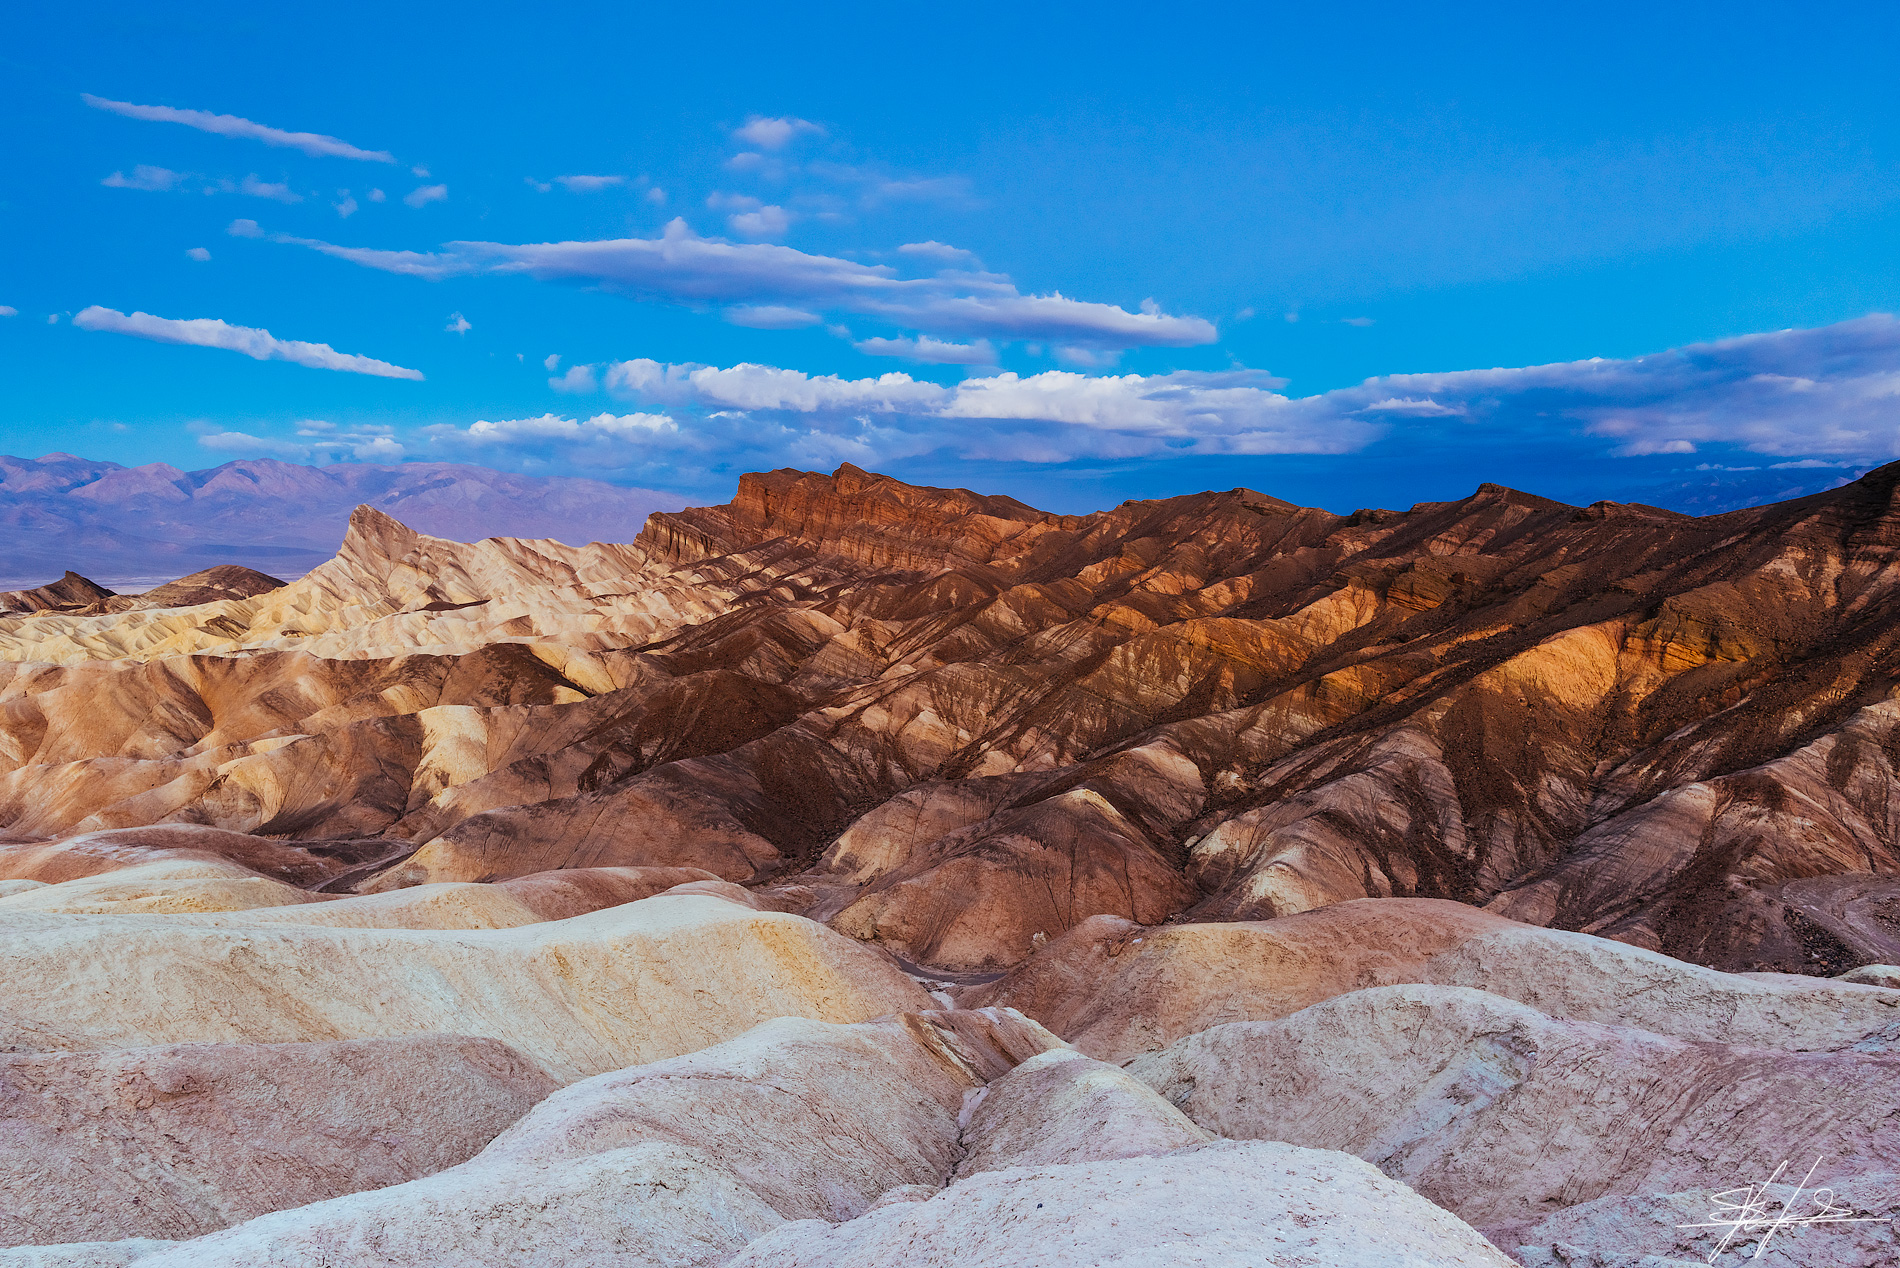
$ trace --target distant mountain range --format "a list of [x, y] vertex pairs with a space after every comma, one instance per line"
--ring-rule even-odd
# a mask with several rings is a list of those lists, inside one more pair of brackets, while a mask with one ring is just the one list
[[301, 465], [274, 460], [242, 460], [190, 473], [160, 462], [134, 467], [55, 453], [33, 460], [0, 455], [0, 522], [9, 543], [0, 557], [0, 589], [26, 589], [53, 581], [70, 568], [114, 588], [163, 581], [219, 564], [239, 564], [288, 580], [333, 556], [355, 505], [368, 504], [436, 536], [469, 542], [491, 536], [554, 538], [573, 544], [631, 541], [652, 511], [680, 509], [684, 500], [658, 492], [575, 478], [537, 478], [451, 463]]

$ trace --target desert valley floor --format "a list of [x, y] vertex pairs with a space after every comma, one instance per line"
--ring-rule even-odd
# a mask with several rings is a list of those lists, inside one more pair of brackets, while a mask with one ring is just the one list
[[[1006, 498], [911, 486], [855, 469], [746, 475], [731, 504], [655, 515], [624, 544], [437, 540], [361, 506], [336, 557], [293, 583], [220, 566], [140, 596], [113, 595], [80, 577], [0, 596], [0, 1268], [636, 1268], [1457, 1265], [1595, 1268], [1741, 1263], [1871, 1268], [1900, 1264], [1900, 463], [1817, 497], [1700, 519], [1637, 505], [1568, 506], [1488, 484], [1463, 501], [1333, 515], [1241, 489], [1055, 516]], [[1815, 1162], [1837, 1216], [1723, 1239], [1721, 1195], [1771, 1178], [1800, 1182]], [[1764, 1190], [1774, 1210], [1813, 1216], [1814, 1196], [1782, 1183]]]

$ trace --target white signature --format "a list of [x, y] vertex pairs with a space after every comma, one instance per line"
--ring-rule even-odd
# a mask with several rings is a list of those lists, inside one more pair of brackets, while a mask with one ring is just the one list
[[[1887, 1223], [1889, 1219], [1858, 1215], [1834, 1204], [1834, 1190], [1824, 1187], [1810, 1189], [1808, 1185], [1822, 1160], [1818, 1156], [1803, 1180], [1781, 1204], [1778, 1214], [1770, 1209], [1776, 1203], [1768, 1188], [1776, 1183], [1790, 1164], [1782, 1162], [1766, 1181], [1710, 1195], [1715, 1207], [1707, 1222], [1678, 1225], [1682, 1229], [1702, 1228], [1727, 1230], [1706, 1261], [1712, 1264], [1739, 1238], [1761, 1233], [1760, 1240], [1751, 1258], [1761, 1258], [1776, 1233], [1788, 1228], [1825, 1224], [1872, 1222]], [[1814, 1208], [1809, 1214], [1796, 1214], [1796, 1203], [1805, 1195]]]

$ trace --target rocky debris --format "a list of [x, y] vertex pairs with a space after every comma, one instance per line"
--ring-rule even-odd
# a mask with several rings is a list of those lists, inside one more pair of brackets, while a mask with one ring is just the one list
[[1685, 1038], [1799, 1050], [1840, 1048], [1900, 1020], [1900, 999], [1860, 985], [1791, 975], [1747, 976], [1710, 970], [1604, 938], [1521, 925], [1460, 905], [1431, 899], [1355, 900], [1275, 920], [1145, 927], [1103, 916], [1084, 922], [993, 983], [957, 990], [963, 1006], [1010, 1006], [1036, 1017], [1084, 1052], [1110, 1061], [1160, 1049], [1184, 1036], [1230, 1022], [1275, 1019], [1358, 988], [1409, 982], [1475, 987], [1527, 1003], [1552, 1017], [1631, 1026]]
[[0, 916], [0, 1050], [53, 1051], [128, 1048], [183, 1042], [274, 1043], [434, 1034], [483, 1035], [503, 1040], [539, 1062], [562, 1082], [716, 1044], [772, 1017], [801, 1016], [845, 1022], [932, 1005], [922, 988], [875, 952], [810, 921], [702, 894], [654, 897], [567, 919], [505, 929], [451, 930], [238, 923], [206, 926], [203, 917], [78, 916], [17, 912]]
[[1512, 1262], [1471, 1228], [1359, 1160], [1344, 1155], [1264, 1142], [1221, 1142], [1156, 1157], [1013, 1168], [975, 1175], [924, 1201], [897, 1201], [847, 1223], [791, 1222], [761, 1237], [728, 1262], [729, 1268], [1006, 1268], [1078, 1268], [1099, 1263], [1154, 1268], [1191, 1263], [1212, 1268], [1344, 1268], [1401, 1263], [1509, 1268]]
[[411, 1038], [268, 1045], [190, 1044], [109, 1052], [0, 1054], [0, 1245], [195, 1237], [265, 1213], [419, 1178], [467, 1160], [556, 1086], [534, 1063], [497, 1040], [424, 1034]]
[[1768, 1159], [1825, 1157], [1851, 1174], [1900, 1170], [1900, 1057], [1851, 1051], [1795, 1053], [1676, 1039], [1637, 1029], [1552, 1019], [1530, 1007], [1467, 988], [1411, 985], [1354, 991], [1279, 1020], [1218, 1026], [1131, 1062], [1127, 1068], [1207, 1130], [1229, 1138], [1275, 1140], [1354, 1153], [1477, 1227], [1541, 1220], [1558, 1210], [1607, 1196], [1665, 1193], [1730, 1184]]

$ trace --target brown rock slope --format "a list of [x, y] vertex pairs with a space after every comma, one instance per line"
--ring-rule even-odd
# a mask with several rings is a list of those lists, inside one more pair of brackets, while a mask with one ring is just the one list
[[669, 866], [775, 886], [834, 927], [948, 971], [1004, 968], [1093, 915], [1154, 923], [1280, 916], [1364, 896], [1448, 898], [1535, 924], [1590, 931], [1715, 966], [1828, 974], [1896, 956], [1900, 633], [1898, 465], [1821, 496], [1704, 519], [1612, 503], [1578, 509], [1487, 484], [1462, 501], [1337, 516], [1244, 490], [1134, 503], [1089, 516], [1045, 515], [1011, 499], [909, 486], [857, 470], [745, 476], [732, 504], [654, 516], [630, 545], [437, 541], [361, 508], [337, 558], [290, 586], [190, 607], [0, 617], [0, 829], [32, 847], [78, 834], [164, 823], [206, 825], [337, 859], [336, 882], [374, 890], [584, 867]]

